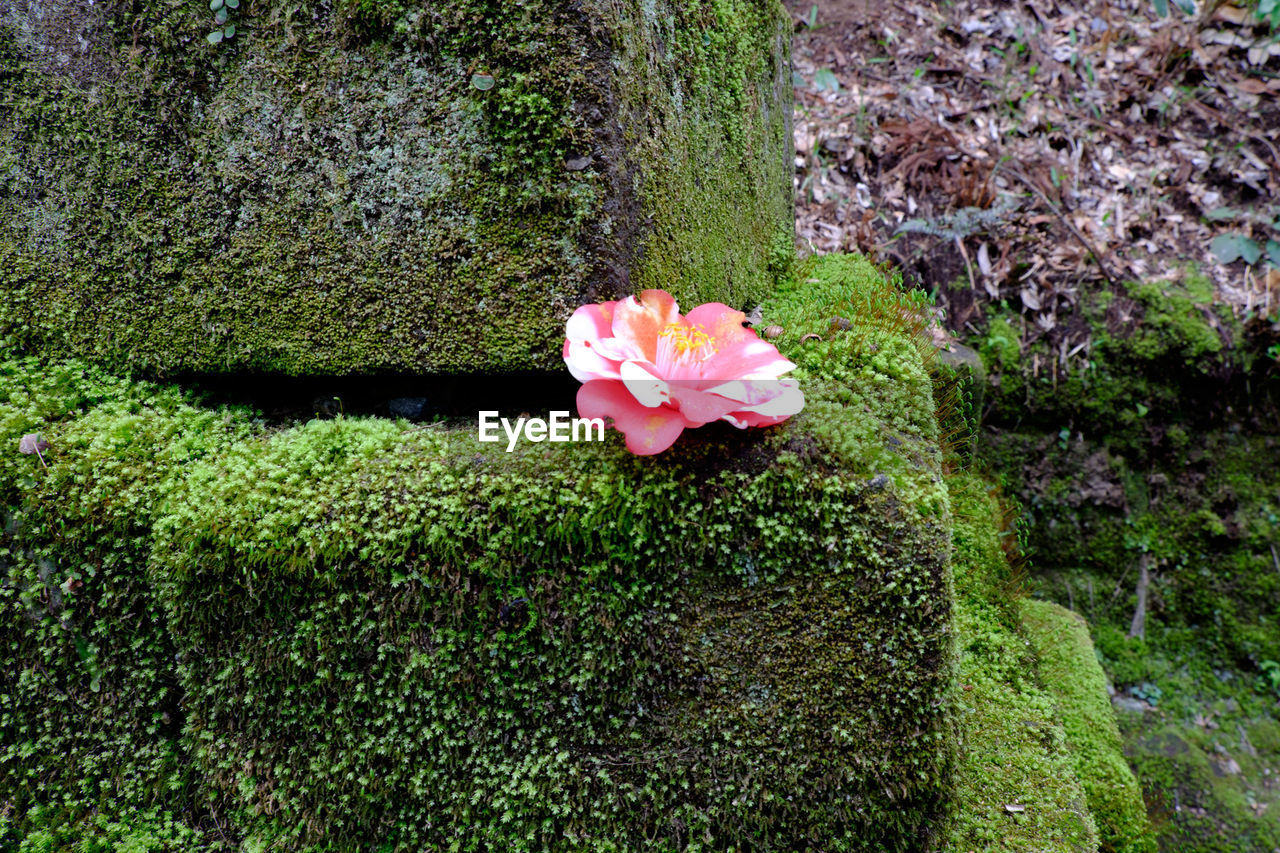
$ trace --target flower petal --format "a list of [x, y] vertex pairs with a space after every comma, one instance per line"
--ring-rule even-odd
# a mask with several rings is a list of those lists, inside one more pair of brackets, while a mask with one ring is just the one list
[[637, 361], [624, 361], [620, 367], [620, 375], [627, 389], [641, 405], [651, 408], [671, 403], [671, 395], [667, 382], [655, 375], [656, 367], [653, 372]]
[[804, 396], [796, 380], [779, 380], [781, 381], [766, 383], [776, 391], [769, 398], [753, 405], [741, 407], [723, 418], [738, 427], [770, 425], [780, 423], [801, 411], [804, 406]]
[[593, 379], [616, 378], [620, 376], [618, 368], [622, 358], [613, 358], [612, 337], [612, 320], [615, 302], [608, 302], [600, 304], [584, 305], [576, 309], [566, 324], [566, 340], [562, 354], [567, 366], [574, 377], [583, 382]]
[[688, 383], [675, 382], [670, 385], [672, 398], [689, 425], [697, 426], [717, 420], [741, 407], [741, 402], [699, 389]]
[[594, 341], [613, 336], [612, 321], [616, 302], [584, 305], [577, 308], [566, 324], [566, 337], [571, 340], [582, 341]]
[[595, 342], [594, 347], [601, 356], [619, 363], [630, 360], [648, 360], [639, 347], [629, 341], [614, 337], [608, 337]]
[[740, 408], [748, 408], [768, 401], [787, 392], [787, 387], [796, 385], [795, 380], [761, 379], [742, 379], [719, 384], [706, 389], [707, 391], [738, 402]]
[[615, 427], [624, 433], [628, 450], [638, 455], [652, 455], [664, 451], [673, 444], [685, 427], [685, 420], [677, 410], [666, 406], [651, 408], [641, 405], [621, 381], [595, 380], [584, 384], [577, 393], [577, 405], [579, 416], [589, 418], [611, 417]]
[[782, 374], [797, 367], [794, 363], [784, 358], [773, 344], [752, 337], [729, 347], [718, 347], [717, 353], [709, 360], [704, 369], [704, 376], [725, 380], [738, 379], [775, 379]]
[[632, 296], [618, 302], [614, 307], [612, 327], [613, 336], [630, 345], [644, 359], [653, 362], [656, 356], [658, 332], [665, 326], [680, 321], [678, 305], [670, 294], [661, 290], [645, 290], [638, 297]]
[[746, 328], [742, 325], [746, 318], [745, 314], [721, 303], [707, 303], [692, 309], [685, 317], [689, 324], [703, 327], [705, 331], [716, 339], [718, 347], [722, 349], [756, 337], [755, 332]]
[[563, 358], [571, 374], [580, 381], [584, 382], [595, 379], [620, 379], [619, 362], [611, 359], [602, 354], [597, 344], [589, 340], [582, 341], [566, 340], [563, 349]]

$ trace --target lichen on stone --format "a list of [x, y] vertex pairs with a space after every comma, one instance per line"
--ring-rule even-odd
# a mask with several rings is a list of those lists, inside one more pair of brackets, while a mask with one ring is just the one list
[[236, 38], [209, 46], [199, 9], [104, 3], [88, 18], [61, 1], [40, 4], [69, 32], [85, 34], [88, 54], [66, 68], [49, 59], [56, 28], [26, 27], [16, 6], [0, 16], [0, 100], [16, 106], [0, 116], [0, 326], [0, 339], [44, 355], [77, 356], [118, 369], [156, 374], [251, 371], [291, 374], [445, 373], [556, 368], [558, 329], [577, 305], [656, 285], [688, 303], [720, 301], [739, 307], [760, 301], [774, 285], [771, 250], [779, 233], [791, 233], [788, 22], [777, 0], [568, 4], [539, 0], [512, 14], [501, 4], [470, 2], [414, 8], [402, 3], [350, 2], [305, 11], [279, 1], [240, 8]]

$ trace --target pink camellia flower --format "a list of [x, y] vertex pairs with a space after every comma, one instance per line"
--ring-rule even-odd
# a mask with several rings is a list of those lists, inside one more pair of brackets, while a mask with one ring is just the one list
[[563, 356], [572, 375], [584, 383], [576, 398], [580, 417], [612, 419], [613, 425], [624, 433], [629, 451], [642, 455], [658, 454], [672, 445], [683, 430], [722, 419], [740, 428], [778, 424], [801, 410], [805, 402], [796, 380], [778, 378], [797, 366], [743, 325], [745, 314], [720, 303], [703, 304], [682, 317], [675, 299], [663, 290], [648, 290], [622, 300], [579, 307], [567, 323]]

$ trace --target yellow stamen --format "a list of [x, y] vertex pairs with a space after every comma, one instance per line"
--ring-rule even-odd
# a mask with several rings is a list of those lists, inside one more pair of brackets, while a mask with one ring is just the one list
[[691, 327], [675, 324], [665, 326], [659, 333], [659, 337], [671, 338], [675, 354], [681, 356], [692, 353], [701, 354], [704, 358], [716, 352], [716, 341], [714, 337], [707, 333], [701, 325]]

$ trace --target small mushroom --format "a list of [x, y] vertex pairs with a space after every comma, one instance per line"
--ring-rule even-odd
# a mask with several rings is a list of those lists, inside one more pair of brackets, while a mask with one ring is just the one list
[[842, 331], [848, 331], [852, 326], [851, 321], [844, 317], [838, 316], [831, 318], [830, 325], [835, 329]]
[[800, 338], [800, 343], [803, 344], [811, 340], [816, 340], [821, 341], [822, 337], [815, 333], [810, 333], [805, 335]]
[[763, 330], [763, 334], [766, 339], [775, 339], [781, 336], [785, 330], [780, 325], [768, 325]]

